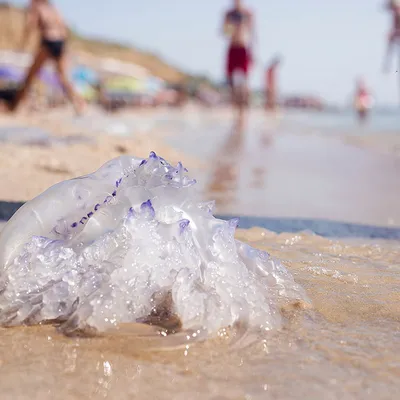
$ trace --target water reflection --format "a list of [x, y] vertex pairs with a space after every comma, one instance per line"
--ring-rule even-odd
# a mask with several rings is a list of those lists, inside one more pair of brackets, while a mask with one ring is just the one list
[[254, 195], [260, 196], [262, 193], [261, 189], [265, 188], [267, 174], [265, 158], [267, 149], [271, 147], [274, 141], [272, 132], [263, 127], [261, 132], [257, 129], [253, 129], [248, 122], [246, 116], [238, 117], [235, 121], [228, 134], [226, 139], [213, 157], [212, 166], [210, 173], [209, 183], [206, 187], [206, 194], [208, 198], [216, 200], [217, 205], [220, 210], [229, 210], [231, 209], [243, 211], [241, 203], [246, 203], [246, 197]]
[[244, 136], [246, 121], [239, 117], [235, 121], [227, 138], [217, 152], [212, 163], [213, 169], [210, 175], [210, 182], [206, 189], [206, 193], [212, 194], [215, 198], [217, 203], [222, 206], [228, 206], [237, 202], [237, 189], [241, 164], [240, 160], [243, 155], [243, 150]]

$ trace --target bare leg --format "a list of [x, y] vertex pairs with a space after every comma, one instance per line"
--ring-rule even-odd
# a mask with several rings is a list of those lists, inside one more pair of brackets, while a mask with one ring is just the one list
[[237, 91], [236, 89], [232, 78], [229, 78], [230, 97], [230, 101], [233, 108], [237, 106]]
[[16, 111], [18, 107], [25, 97], [28, 91], [32, 85], [34, 79], [45, 62], [48, 58], [48, 54], [46, 50], [42, 48], [40, 48], [33, 63], [30, 68], [28, 72], [22, 87], [17, 93], [13, 102], [10, 107], [11, 111]]
[[66, 66], [65, 61], [66, 59], [64, 54], [59, 59], [55, 60], [56, 68], [62, 87], [69, 101], [72, 103], [77, 114], [82, 114], [85, 103], [83, 99], [75, 92], [73, 87], [69, 81], [67, 77]]
[[270, 112], [272, 112], [276, 110], [276, 97], [275, 90], [274, 88], [270, 88], [267, 90], [266, 99], [266, 109]]
[[232, 96], [232, 105], [237, 109], [238, 117], [240, 120], [243, 116], [245, 109], [248, 104], [249, 100], [249, 92], [247, 78], [243, 71], [239, 71], [240, 75], [238, 76], [234, 75], [230, 81], [230, 84]]
[[237, 110], [238, 115], [237, 116], [240, 120], [242, 113], [242, 94], [240, 90], [237, 86], [236, 87], [232, 81], [230, 84], [231, 98], [231, 100], [232, 108]]
[[239, 106], [238, 104], [239, 110], [239, 120], [242, 120], [244, 116], [245, 111], [249, 108], [250, 95], [249, 84], [248, 86], [247, 76], [241, 83], [239, 90]]

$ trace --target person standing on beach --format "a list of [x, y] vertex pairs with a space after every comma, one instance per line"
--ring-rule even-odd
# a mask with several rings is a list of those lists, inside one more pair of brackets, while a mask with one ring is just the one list
[[391, 30], [389, 34], [388, 40], [387, 51], [385, 59], [385, 63], [384, 68], [385, 72], [388, 72], [390, 68], [389, 68], [391, 60], [393, 49], [397, 43], [399, 46], [399, 50], [400, 52], [400, 0], [387, 0], [385, 4], [385, 8], [392, 14], [393, 21]]
[[371, 107], [371, 96], [363, 80], [359, 79], [356, 83], [355, 104], [355, 108], [358, 115], [359, 120], [361, 123], [365, 121], [369, 110]]
[[266, 90], [265, 94], [266, 98], [266, 110], [275, 110], [277, 105], [276, 92], [277, 92], [276, 87], [276, 74], [277, 69], [281, 63], [281, 59], [279, 57], [275, 57], [269, 65], [266, 71]]
[[59, 80], [66, 95], [73, 105], [77, 114], [82, 114], [85, 103], [83, 99], [75, 92], [67, 77], [65, 48], [68, 34], [68, 29], [62, 17], [54, 6], [49, 0], [31, 0], [27, 12], [27, 17], [21, 47], [23, 49], [29, 37], [33, 30], [38, 29], [40, 34], [40, 43], [32, 64], [21, 87], [17, 92], [9, 107], [11, 111], [16, 111], [31, 87], [34, 79], [46, 61], [54, 61]]
[[248, 106], [249, 100], [248, 74], [252, 61], [252, 47], [251, 45], [254, 40], [255, 35], [254, 22], [254, 17], [250, 10], [243, 5], [241, 0], [234, 0], [233, 8], [227, 11], [224, 16], [223, 27], [224, 36], [228, 37], [229, 43], [226, 62], [226, 71], [228, 83], [231, 90], [232, 102], [242, 111], [245, 106]]

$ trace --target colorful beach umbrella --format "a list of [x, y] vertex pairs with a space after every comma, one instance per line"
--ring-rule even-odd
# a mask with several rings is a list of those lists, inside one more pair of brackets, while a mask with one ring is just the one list
[[145, 86], [144, 82], [139, 80], [135, 78], [122, 76], [116, 76], [118, 77], [109, 78], [105, 83], [105, 87], [106, 91], [117, 92], [127, 92], [136, 93], [141, 92], [145, 90]]
[[151, 94], [155, 94], [163, 90], [164, 84], [163, 86], [163, 82], [161, 79], [154, 77], [150, 77], [146, 79], [145, 84], [145, 89], [146, 93]]
[[7, 65], [4, 65], [0, 66], [0, 78], [1, 80], [10, 81], [19, 81], [22, 79], [23, 75], [23, 71], [18, 68], [11, 66]]
[[75, 88], [80, 95], [87, 100], [91, 100], [95, 98], [97, 95], [97, 93], [95, 89], [89, 83], [83, 82], [77, 82], [79, 83], [75, 83]]
[[[19, 82], [23, 80], [27, 71], [25, 69], [10, 65], [2, 65], [0, 68], [0, 79], [10, 81]], [[45, 84], [52, 87], [60, 87], [60, 82], [54, 71], [50, 70], [51, 69], [42, 68], [39, 73], [39, 80]]]
[[49, 68], [42, 68], [39, 73], [39, 80], [44, 84], [49, 87], [53, 89], [61, 89], [61, 84], [59, 79], [57, 75], [53, 69]]
[[71, 77], [73, 81], [78, 82], [83, 82], [88, 83], [92, 85], [99, 81], [99, 77], [96, 71], [85, 66], [76, 66], [72, 71]]

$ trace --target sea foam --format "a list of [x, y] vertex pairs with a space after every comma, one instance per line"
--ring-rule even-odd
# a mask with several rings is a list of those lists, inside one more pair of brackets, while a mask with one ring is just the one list
[[7, 326], [57, 321], [65, 331], [88, 329], [103, 332], [120, 324], [148, 321], [150, 316], [162, 318], [173, 315], [178, 317], [183, 329], [202, 329], [211, 335], [238, 322], [243, 322], [252, 327], [269, 330], [280, 327], [282, 322], [280, 307], [284, 303], [306, 299], [304, 291], [278, 260], [235, 239], [234, 234], [239, 220], [224, 221], [213, 217], [213, 203], [198, 202], [194, 182], [180, 163], [175, 168], [152, 152], [147, 160], [123, 156], [110, 161], [92, 174], [59, 183], [24, 205], [8, 222], [0, 236], [0, 324]]

